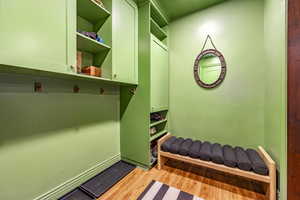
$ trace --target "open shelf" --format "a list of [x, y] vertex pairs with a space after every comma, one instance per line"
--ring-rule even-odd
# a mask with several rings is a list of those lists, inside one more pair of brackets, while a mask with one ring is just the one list
[[94, 40], [82, 34], [77, 32], [77, 49], [81, 51], [90, 52], [88, 53], [96, 54], [103, 51], [108, 51], [112, 48], [109, 46]]
[[166, 18], [155, 4], [151, 1], [151, 17], [160, 27], [164, 27], [164, 26], [168, 25], [168, 20]]
[[151, 109], [151, 113], [161, 112], [164, 111], [168, 111], [169, 108], [167, 107], [161, 107], [159, 108], [153, 108]]
[[164, 131], [161, 131], [150, 137], [150, 140], [151, 142], [155, 140], [168, 132], [167, 130], [162, 130]]
[[167, 33], [152, 19], [151, 20], [151, 33], [156, 36], [159, 40], [162, 40], [166, 38], [167, 37]]
[[151, 127], [158, 125], [162, 123], [167, 122], [167, 119], [165, 119], [155, 122], [151, 123], [150, 126]]
[[1, 73], [9, 73], [13, 72], [17, 74], [29, 75], [45, 77], [49, 77], [67, 80], [83, 81], [87, 81], [101, 84], [114, 85], [135, 86], [138, 84], [134, 83], [130, 83], [119, 81], [114, 80], [107, 78], [91, 76], [86, 75], [82, 74], [78, 74], [73, 72], [60, 72], [52, 70], [47, 70], [35, 69], [27, 68], [23, 66], [21, 66], [1, 65], [0, 72]]
[[99, 21], [107, 19], [111, 14], [110, 12], [101, 6], [96, 3], [92, 0], [77, 0], [77, 9], [78, 15], [85, 19], [94, 24], [99, 23]]

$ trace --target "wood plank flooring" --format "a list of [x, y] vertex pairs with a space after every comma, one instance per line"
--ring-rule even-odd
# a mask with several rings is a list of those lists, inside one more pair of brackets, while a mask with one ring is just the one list
[[198, 167], [180, 162], [174, 161], [169, 161], [163, 169], [159, 170], [155, 167], [148, 171], [137, 168], [107, 192], [100, 198], [97, 200], [136, 200], [139, 195], [143, 192], [146, 187], [152, 180], [156, 180], [181, 190], [205, 199], [206, 200], [265, 200], [264, 193], [266, 186], [262, 183], [253, 182], [253, 181], [229, 175], [209, 169]]

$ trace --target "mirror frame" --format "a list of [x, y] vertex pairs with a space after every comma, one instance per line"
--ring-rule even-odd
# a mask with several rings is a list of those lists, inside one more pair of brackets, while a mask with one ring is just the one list
[[[225, 78], [227, 69], [227, 65], [226, 64], [225, 59], [222, 53], [215, 49], [209, 49], [202, 51], [197, 57], [194, 64], [194, 77], [197, 84], [201, 87], [209, 89], [214, 88], [218, 86], [222, 83]], [[200, 63], [201, 58], [208, 54], [212, 54], [218, 57], [221, 63], [221, 72], [219, 77], [214, 83], [208, 84], [204, 83], [200, 78], [199, 75], [200, 70], [201, 70], [199, 65]]]

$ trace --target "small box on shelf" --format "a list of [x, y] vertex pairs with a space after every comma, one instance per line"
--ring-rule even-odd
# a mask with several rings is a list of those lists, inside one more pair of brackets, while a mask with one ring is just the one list
[[102, 73], [101, 75], [101, 68], [100, 68], [93, 66], [89, 66], [87, 67], [83, 67], [82, 69], [82, 73], [86, 75], [98, 77], [101, 77]]

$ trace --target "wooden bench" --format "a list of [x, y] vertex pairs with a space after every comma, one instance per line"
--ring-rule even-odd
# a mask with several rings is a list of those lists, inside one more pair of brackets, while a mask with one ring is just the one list
[[276, 164], [268, 154], [262, 147], [258, 147], [258, 152], [264, 161], [267, 166], [269, 170], [269, 175], [267, 176], [260, 175], [253, 172], [244, 171], [237, 168], [231, 168], [224, 165], [216, 164], [212, 162], [203, 161], [199, 159], [195, 159], [187, 156], [183, 156], [162, 151], [161, 146], [164, 142], [172, 136], [170, 133], [168, 133], [158, 141], [158, 169], [161, 170], [163, 166], [168, 159], [172, 159], [184, 162], [189, 163], [203, 167], [209, 168], [227, 173], [254, 180], [268, 184], [267, 199], [272, 200], [276, 200]]

